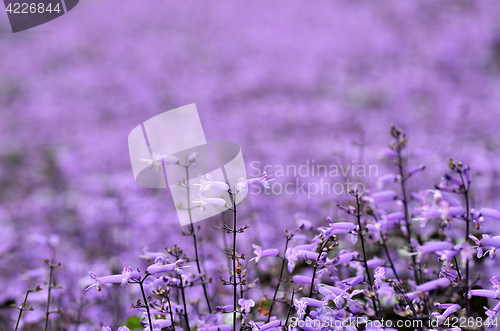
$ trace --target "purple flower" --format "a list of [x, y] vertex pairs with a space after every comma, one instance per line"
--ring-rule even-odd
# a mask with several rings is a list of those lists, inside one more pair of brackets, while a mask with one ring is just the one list
[[417, 260], [418, 263], [422, 262], [423, 256], [425, 254], [437, 252], [441, 251], [450, 250], [453, 248], [453, 244], [452, 244], [448, 242], [427, 242], [422, 245], [419, 244], [416, 239], [412, 238], [411, 241], [412, 245], [414, 246], [416, 250]]
[[261, 184], [266, 189], [270, 189], [270, 187], [269, 182], [275, 179], [267, 179], [267, 172], [263, 171], [262, 176], [258, 178], [254, 178], [246, 180], [246, 184], [247, 186]]
[[321, 307], [323, 304], [324, 303], [320, 300], [315, 299], [306, 297], [305, 297], [300, 300], [303, 300], [307, 306]]
[[395, 212], [387, 214], [384, 212], [385, 213], [381, 213], [381, 218], [386, 224], [386, 226], [385, 230], [390, 227], [392, 227], [393, 224], [400, 220], [404, 219], [404, 213], [400, 212]]
[[300, 299], [301, 300], [294, 299], [294, 306], [297, 311], [297, 315], [300, 320], [301, 320], [304, 318], [307, 307], [307, 303], [305, 302], [304, 298]]
[[122, 277], [121, 285], [122, 287], [126, 287], [133, 274], [132, 268], [129, 266], [124, 266], [123, 269], [122, 273], [123, 279]]
[[465, 242], [460, 245], [457, 245], [460, 249], [461, 264], [463, 268], [464, 268], [468, 260], [469, 261], [471, 259], [474, 254], [474, 248], [467, 242]]
[[422, 164], [420, 165], [419, 166], [412, 169], [408, 172], [407, 176], [411, 176], [418, 172], [423, 170], [425, 169], [425, 165]]
[[324, 227], [318, 228], [318, 231], [323, 233], [325, 237], [329, 237], [330, 235], [335, 234], [347, 233], [355, 229], [355, 225], [353, 223], [349, 222], [340, 222], [334, 223], [329, 216], [328, 218], [327, 216], [327, 220], [329, 223], [329, 227]]
[[97, 275], [92, 272], [89, 272], [90, 277], [96, 280], [94, 284], [87, 287], [86, 290], [90, 289], [95, 286], [98, 291], [102, 291], [102, 285], [105, 284], [120, 283], [124, 288], [128, 284], [129, 279], [140, 279], [140, 274], [136, 271], [132, 271], [128, 265], [123, 268], [123, 273], [119, 274], [101, 277], [97, 277]]
[[181, 259], [176, 261], [175, 263], [166, 264], [164, 263], [164, 259], [160, 257], [156, 259], [155, 264], [151, 265], [147, 268], [147, 272], [151, 274], [156, 274], [164, 272], [173, 271], [175, 270], [178, 274], [182, 272], [183, 265], [185, 261]]
[[306, 250], [299, 250], [299, 257], [300, 257], [312, 260], [317, 260], [319, 256], [319, 253]]
[[451, 194], [443, 191], [436, 190], [432, 190], [431, 193], [433, 193], [434, 202], [439, 205], [439, 202], [444, 201], [448, 202], [451, 206], [461, 206], [461, 204], [454, 195]]
[[458, 272], [454, 269], [448, 268], [443, 266], [439, 272], [439, 277], [442, 277], [447, 278], [452, 282], [455, 284], [458, 280]]
[[342, 205], [341, 204], [338, 200], [337, 202], [337, 206], [340, 210], [344, 211], [349, 214], [355, 214], [356, 210], [354, 207], [350, 206], [346, 207]]
[[481, 245], [486, 246], [488, 246], [496, 248], [500, 248], [500, 236], [489, 237], [483, 236], [483, 239], [481, 239]]
[[496, 290], [495, 295], [496, 298], [500, 298], [500, 281], [496, 276], [492, 276], [494, 277], [491, 277], [490, 282], [495, 290]]
[[202, 327], [198, 330], [203, 331], [232, 331], [232, 327], [228, 325], [220, 324], [222, 325], [218, 325], [209, 327]]
[[318, 245], [316, 242], [313, 242], [309, 244], [305, 244], [297, 245], [296, 244], [295, 249], [303, 251], [310, 251], [315, 250]]
[[375, 203], [376, 204], [382, 203], [394, 200], [397, 196], [397, 192], [390, 190], [386, 190], [388, 191], [383, 191], [374, 193], [369, 196], [363, 198], [364, 200]]
[[366, 228], [369, 232], [368, 232], [370, 240], [375, 242], [379, 240], [381, 231], [381, 224], [378, 222], [374, 223], [376, 224], [368, 224], [367, 223]]
[[353, 277], [343, 280], [343, 284], [344, 283], [349, 286], [352, 287], [364, 281], [364, 279], [365, 279], [363, 275], [359, 275], [354, 277]]
[[439, 279], [432, 280], [421, 285], [417, 287], [417, 290], [423, 292], [427, 292], [432, 290], [436, 290], [437, 288], [448, 287], [450, 284], [450, 280], [446, 278], [437, 278]]
[[148, 247], [147, 246], [143, 246], [141, 249], [142, 254], [138, 256], [141, 258], [147, 259], [145, 260], [149, 262], [153, 259], [155, 259], [160, 256], [166, 257], [166, 253], [164, 252], [150, 252]]
[[485, 325], [488, 324], [490, 324], [489, 328], [491, 328], [494, 324], [496, 327], [497, 323], [497, 322], [495, 318], [496, 314], [500, 311], [500, 301], [499, 304], [498, 302], [492, 310], [491, 308], [491, 310], [486, 307], [482, 307], [486, 310], [485, 314], [489, 317], [488, 318]]
[[234, 310], [234, 306], [232, 305], [227, 305], [223, 306], [218, 306], [216, 307], [216, 311], [224, 313], [231, 312], [235, 311]]
[[148, 320], [146, 312], [144, 312], [144, 317], [142, 318], [146, 319], [142, 322], [146, 325], [144, 331], [153, 331], [160, 330], [167, 327], [171, 326], [171, 320], [169, 319], [156, 319], [154, 313], [151, 317], [152, 321], [152, 329], [148, 322]]
[[500, 220], [500, 211], [494, 210], [496, 209], [486, 208], [482, 208], [479, 210], [479, 214], [484, 217], [488, 217], [493, 218], [497, 220]]
[[470, 234], [469, 237], [472, 241], [473, 240], [476, 245], [472, 247], [477, 249], [477, 258], [481, 258], [483, 255], [483, 249], [482, 249], [480, 240], [476, 237], [474, 235]]
[[448, 174], [445, 174], [445, 176], [441, 178], [441, 182], [437, 185], [435, 187], [437, 190], [445, 192], [455, 192], [459, 190], [461, 183], [458, 179], [455, 178]]
[[260, 278], [256, 278], [253, 282], [249, 283], [248, 284], [247, 286], [249, 289], [254, 288], [256, 287], [260, 280], [258, 279]]
[[455, 257], [458, 253], [458, 251], [452, 250], [446, 250], [440, 252], [438, 260], [442, 263], [442, 265], [446, 267], [447, 269], [451, 269], [451, 262], [454, 256]]
[[[447, 305], [445, 311], [441, 314], [440, 314], [437, 312], [433, 312], [432, 315], [437, 319], [439, 324], [442, 324], [446, 318], [455, 312], [461, 309], [460, 305], [456, 304], [450, 304], [448, 307]], [[445, 308], [445, 305], [441, 305], [442, 308]]]
[[350, 253], [352, 252], [347, 252], [342, 254], [341, 254], [334, 258], [328, 263], [332, 266], [336, 266], [341, 264], [346, 263], [352, 260], [358, 256], [360, 254], [356, 252]]
[[377, 178], [377, 186], [380, 190], [384, 185], [386, 183], [395, 182], [399, 181], [400, 177], [399, 175], [391, 174], [387, 174]]
[[374, 257], [374, 258], [367, 261], [368, 267], [371, 268], [376, 268], [385, 265], [385, 261], [377, 257]]
[[275, 321], [272, 321], [259, 327], [258, 330], [262, 331], [269, 330], [275, 328], [276, 328], [281, 325], [279, 324], [282, 323], [278, 320], [273, 320]]
[[311, 229], [312, 225], [312, 224], [309, 220], [305, 219], [303, 215], [300, 213], [295, 213], [294, 216], [295, 221], [298, 227], [303, 230], [303, 229], [307, 230]]
[[296, 265], [296, 262], [300, 255], [300, 250], [293, 248], [289, 248], [285, 253], [285, 258], [288, 262], [288, 269], [289, 273], [293, 273], [294, 269]]
[[374, 277], [375, 279], [374, 283], [376, 288], [379, 289], [382, 283], [385, 279], [386, 275], [386, 268], [384, 267], [377, 267], [374, 271]]
[[255, 306], [255, 302], [253, 300], [249, 299], [239, 299], [238, 303], [241, 307], [242, 313], [244, 317], [248, 317], [249, 314], [251, 310], [251, 308]]
[[412, 192], [411, 195], [413, 200], [419, 202], [423, 202], [425, 198], [425, 193], [420, 193], [422, 192], [416, 193], [417, 192]]
[[390, 306], [393, 297], [396, 292], [392, 286], [387, 283], [382, 283], [380, 287], [377, 291], [378, 295], [386, 298], [386, 305]]
[[[292, 281], [296, 283], [303, 284], [311, 284], [312, 282], [312, 277], [300, 275], [296, 275], [292, 277]], [[317, 278], [314, 280], [314, 284], [315, 284], [319, 281]]]
[[469, 238], [473, 240], [475, 242], [476, 246], [473, 247], [477, 249], [477, 254], [478, 258], [483, 257], [487, 254], [488, 254], [491, 259], [494, 259], [496, 255], [496, 251], [497, 247], [493, 246], [490, 246], [490, 249], [483, 253], [483, 245], [489, 246], [486, 244], [498, 245], [500, 240], [496, 240], [499, 238], [491, 240], [493, 238], [489, 235], [483, 234], [481, 240], [477, 239], [474, 235], [469, 235]]
[[447, 201], [443, 200], [438, 203], [439, 209], [440, 214], [441, 212], [441, 217], [443, 220], [447, 220], [450, 218], [458, 216], [463, 214], [464, 210], [462, 206], [458, 205], [459, 206], [453, 206]]
[[253, 258], [249, 261], [255, 260], [255, 263], [258, 264], [259, 260], [263, 257], [278, 256], [279, 252], [278, 249], [271, 249], [263, 250], [260, 246], [253, 244], [254, 252], [254, 254], [257, 256]]
[[343, 295], [349, 296], [349, 294], [345, 291], [339, 288], [329, 285], [324, 284], [320, 284], [318, 287], [318, 290], [321, 294], [326, 295], [332, 293], [338, 296]]
[[351, 233], [350, 236], [350, 241], [353, 245], [357, 243], [359, 237], [358, 232], [359, 234], [359, 226], [356, 226], [355, 228], [355, 232]]
[[420, 222], [420, 227], [425, 227], [427, 224], [428, 220], [435, 218], [440, 218], [442, 214], [441, 213], [437, 207], [437, 206], [433, 205], [429, 202], [424, 202], [419, 207], [415, 209], [414, 213], [416, 217], [412, 218], [413, 221], [417, 221]]
[[496, 291], [490, 290], [480, 289], [476, 289], [478, 290], [470, 290], [470, 294], [473, 296], [476, 296], [489, 298], [496, 299], [500, 299], [500, 297], [497, 297], [497, 295]]

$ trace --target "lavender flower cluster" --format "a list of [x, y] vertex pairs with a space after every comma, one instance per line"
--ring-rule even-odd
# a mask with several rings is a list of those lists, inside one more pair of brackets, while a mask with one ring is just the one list
[[[460, 182], [460, 175], [446, 165], [449, 155], [470, 164], [473, 183], [469, 192], [470, 211], [469, 244], [474, 254], [469, 261], [470, 314], [486, 322], [486, 309], [497, 310], [490, 279], [500, 273], [494, 242], [498, 230], [495, 209], [500, 210], [498, 99], [500, 56], [500, 1], [358, 1], [303, 3], [225, 1], [206, 3], [183, 1], [157, 4], [118, 0], [85, 2], [69, 19], [55, 20], [36, 33], [1, 38], [0, 131], [0, 330], [27, 330], [99, 330], [105, 325], [116, 331], [120, 326], [141, 330], [149, 321], [129, 305], [145, 304], [139, 284], [119, 285], [102, 284], [102, 290], [84, 289], [95, 282], [87, 273], [91, 269], [97, 277], [121, 274], [125, 265], [141, 271], [139, 281], [157, 256], [169, 257], [168, 265], [177, 261], [165, 248], [184, 259], [182, 271], [204, 276], [184, 290], [191, 329], [197, 328], [201, 317], [211, 313], [222, 320], [206, 324], [232, 326], [233, 312], [222, 314], [216, 308], [234, 304], [233, 285], [224, 286], [220, 278], [232, 282], [232, 232], [220, 229], [225, 222], [231, 230], [232, 211], [194, 226], [197, 248], [190, 227], [180, 230], [168, 191], [144, 190], [133, 183], [125, 136], [136, 124], [167, 110], [196, 101], [205, 112], [199, 113], [209, 139], [237, 141], [244, 151], [248, 170], [253, 162], [299, 166], [312, 159], [316, 164], [377, 165], [381, 175], [375, 184], [369, 177], [362, 180], [368, 190], [361, 198], [361, 218], [370, 273], [375, 287], [375, 257], [385, 261], [386, 279], [397, 279], [372, 226], [379, 226], [366, 209], [368, 205], [383, 225], [386, 217], [404, 218], [388, 221], [386, 245], [408, 299], [422, 304], [421, 293], [410, 299], [418, 286], [439, 276], [450, 279], [450, 286], [430, 291], [423, 313], [413, 305], [419, 319], [402, 317], [394, 311], [402, 294], [393, 295], [389, 306], [380, 295], [385, 320], [422, 321], [425, 329], [433, 312], [448, 316], [451, 329], [455, 318], [468, 318], [464, 293], [466, 267], [462, 255], [470, 248], [466, 244], [457, 255], [455, 245], [465, 243], [466, 225], [461, 214], [467, 212], [463, 193], [442, 190], [444, 199], [429, 192], [446, 171]], [[289, 248], [312, 243], [318, 227], [329, 227], [327, 220], [357, 223], [356, 215], [343, 212], [335, 203], [356, 208], [355, 195], [316, 194], [308, 200], [306, 195], [260, 195], [250, 195], [238, 208], [238, 228], [250, 227], [237, 235], [237, 249], [243, 277], [243, 299], [255, 302], [248, 310], [251, 321], [267, 322], [270, 315], [285, 323], [292, 300], [308, 296], [311, 285], [292, 282], [295, 275], [312, 277], [315, 248], [305, 249], [296, 260], [292, 275], [283, 259]], [[405, 182], [410, 216], [404, 215], [403, 196], [394, 149], [386, 149], [385, 129], [392, 120], [411, 131], [410, 146], [403, 154], [405, 175], [424, 162], [428, 168]], [[355, 244], [349, 241], [357, 232], [335, 235], [340, 244], [326, 255], [331, 260], [343, 249], [360, 254], [353, 260], [337, 266], [341, 281], [355, 276], [363, 258], [360, 236]], [[443, 266], [426, 242], [451, 241], [454, 248], [442, 256], [452, 261]], [[182, 290], [171, 286], [170, 298], [182, 314]], [[255, 265], [252, 244], [260, 246], [265, 255], [279, 250], [278, 256], [262, 256]], [[315, 280], [337, 287], [325, 272], [318, 265]], [[163, 297], [150, 293], [151, 275], [143, 284], [146, 296], [158, 301]], [[372, 300], [359, 293], [350, 298], [373, 307]], [[295, 306], [291, 308], [288, 323], [300, 326]], [[313, 314], [319, 307], [308, 306], [310, 311], [302, 322], [320, 320]], [[287, 226], [290, 233], [303, 224], [302, 229], [291, 238], [285, 251]], [[357, 312], [358, 320], [380, 321], [373, 316]], [[406, 219], [411, 219], [411, 242], [406, 235]], [[313, 288], [312, 299], [322, 300], [320, 288]], [[367, 290], [368, 279], [353, 288]], [[7, 20], [0, 20], [0, 25], [8, 32]], [[173, 270], [163, 275], [179, 279]], [[392, 195], [396, 191], [396, 200], [381, 201]], [[283, 184], [284, 178], [278, 178], [270, 184]], [[299, 178], [300, 184], [317, 178]], [[446, 179], [443, 187], [456, 185]], [[388, 288], [383, 280], [379, 292]], [[337, 178], [327, 178], [332, 187]], [[171, 318], [156, 314], [158, 320]]]
[[[296, 227], [283, 232], [283, 247], [263, 247], [253, 242], [253, 256], [245, 238], [259, 230], [240, 221], [248, 218], [236, 203], [238, 196], [256, 184], [268, 189], [270, 180], [265, 172], [260, 178], [241, 178], [235, 186], [212, 180], [211, 175], [199, 176], [195, 185], [185, 180], [178, 184], [185, 188], [188, 199], [190, 189], [196, 189], [197, 200], [188, 202], [187, 207], [177, 206], [189, 212], [195, 208], [206, 209], [208, 205], [229, 208], [220, 221], [211, 224], [223, 237], [222, 253], [227, 262], [227, 267], [221, 267], [211, 254], [205, 254], [201, 226], [189, 225], [183, 236], [193, 238], [161, 250], [152, 251], [145, 245], [138, 256], [148, 264], [145, 268], [126, 265], [119, 274], [89, 273], [92, 284], [87, 284], [77, 317], [63, 314], [65, 307], [55, 308], [51, 292], [61, 287], [54, 279], [61, 264], [47, 259], [48, 283], [36, 288], [29, 286], [22, 305], [11, 305], [19, 311], [15, 331], [23, 324], [23, 319], [35, 313], [29, 303], [29, 294], [40, 292], [46, 296], [45, 312], [36, 318], [45, 330], [74, 327], [78, 330], [96, 329], [95, 322], [81, 314], [84, 307], [114, 306], [113, 294], [121, 302], [130, 300], [131, 308], [116, 307], [129, 310], [127, 320], [118, 321], [122, 326], [109, 327], [105, 321], [114, 317], [101, 314], [102, 331], [127, 330], [161, 331], [172, 330], [228, 331], [233, 330], [407, 330], [480, 330], [498, 328], [497, 314], [500, 310], [500, 279], [495, 276], [484, 279], [483, 260], [494, 260], [500, 244], [500, 235], [484, 229], [486, 224], [500, 220], [500, 210], [474, 207], [471, 168], [464, 163], [449, 159], [448, 171], [434, 188], [410, 192], [407, 184], [423, 173], [426, 166], [408, 167], [407, 135], [401, 129], [391, 126], [392, 141], [384, 155], [393, 162], [394, 172], [379, 177], [380, 191], [368, 191], [363, 195], [355, 190], [349, 191], [349, 198], [337, 204], [337, 213], [316, 225], [301, 214], [295, 214]], [[169, 163], [185, 168], [188, 179], [190, 170], [196, 169], [197, 155], [190, 155], [183, 163], [176, 158]], [[213, 191], [229, 193], [231, 204], [220, 198], [206, 196]], [[56, 238], [46, 244], [57, 250]], [[62, 317], [50, 318], [53, 313]], [[122, 290], [112, 284], [121, 284]]]

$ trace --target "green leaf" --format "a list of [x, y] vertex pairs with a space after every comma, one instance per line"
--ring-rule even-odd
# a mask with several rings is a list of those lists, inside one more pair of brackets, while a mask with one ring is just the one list
[[125, 324], [129, 329], [133, 330], [136, 328], [140, 328], [142, 327], [140, 323], [140, 318], [139, 318], [135, 316], [130, 316], [132, 317], [129, 317]]

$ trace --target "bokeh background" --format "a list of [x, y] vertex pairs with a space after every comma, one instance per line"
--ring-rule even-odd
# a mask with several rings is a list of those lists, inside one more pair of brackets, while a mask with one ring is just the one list
[[[54, 306], [60, 306], [64, 313], [53, 317], [55, 325], [73, 325], [78, 319], [89, 328], [104, 323], [117, 326], [131, 314], [130, 301], [121, 289], [111, 290], [105, 295], [81, 290], [91, 283], [88, 270], [103, 274], [120, 270], [122, 265], [145, 266], [139, 259], [140, 247], [147, 245], [153, 251], [185, 241], [168, 191], [143, 189], [134, 184], [126, 142], [129, 131], [141, 122], [164, 111], [195, 102], [208, 140], [231, 140], [241, 145], [248, 168], [253, 160], [265, 165], [300, 165], [311, 159], [317, 164], [377, 164], [381, 175], [392, 171], [392, 165], [383, 159], [390, 122], [402, 127], [409, 134], [410, 165], [427, 164], [425, 175], [411, 185], [413, 190], [433, 187], [444, 173], [449, 156], [472, 164], [474, 204], [499, 208], [500, 102], [500, 3], [469, 1], [332, 1], [302, 2], [267, 1], [233, 2], [85, 0], [64, 17], [29, 31], [12, 34], [4, 11], [0, 15], [0, 328], [11, 328], [15, 311], [7, 306], [14, 300], [19, 302], [28, 283], [44, 285], [48, 271], [40, 259], [52, 257], [63, 264], [56, 277], [63, 288], [55, 291]], [[334, 213], [334, 203], [345, 197], [325, 194], [315, 196], [262, 194], [247, 197], [243, 218], [253, 229], [245, 235], [246, 252], [251, 255], [250, 243], [282, 242], [282, 229], [294, 223], [294, 214], [299, 211], [314, 222]], [[220, 218], [201, 222], [205, 254], [220, 254]], [[33, 294], [35, 312], [25, 314], [26, 325], [40, 320], [46, 293]], [[364, 178], [367, 187], [376, 187], [376, 178]], [[334, 183], [345, 178], [326, 178]], [[301, 178], [305, 183], [318, 179]], [[208, 270], [221, 267], [215, 263]]]

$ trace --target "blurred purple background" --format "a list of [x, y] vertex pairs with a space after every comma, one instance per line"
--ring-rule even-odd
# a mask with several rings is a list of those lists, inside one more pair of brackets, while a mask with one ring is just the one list
[[[42, 284], [43, 274], [18, 276], [43, 265], [40, 260], [53, 254], [44, 240], [53, 240], [57, 258], [65, 267], [59, 276], [64, 288], [56, 294], [66, 313], [59, 323], [76, 315], [82, 287], [89, 284], [88, 269], [104, 274], [125, 264], [137, 265], [141, 246], [148, 245], [153, 251], [183, 240], [169, 192], [139, 188], [133, 181], [126, 136], [139, 123], [159, 113], [195, 102], [208, 140], [231, 140], [241, 145], [250, 176], [252, 160], [271, 165], [300, 165], [313, 158], [317, 164], [377, 164], [382, 175], [392, 167], [379, 158], [389, 139], [389, 123], [403, 127], [409, 135], [410, 165], [426, 164], [428, 168], [413, 189], [427, 188], [438, 182], [450, 157], [470, 163], [474, 179], [474, 203], [498, 209], [500, 146], [500, 2], [453, 1], [385, 2], [350, 1], [346, 2], [319, 1], [314, 3], [265, 1], [239, 2], [163, 2], [86, 0], [64, 17], [29, 31], [11, 34], [6, 13], [0, 14], [0, 220], [0, 275], [1, 285], [0, 303], [22, 297], [27, 277]], [[248, 197], [246, 222], [258, 229], [263, 223], [277, 231], [254, 231], [247, 243], [281, 240], [281, 229], [293, 222], [293, 214], [301, 212], [314, 221], [332, 214], [333, 203], [344, 198], [331, 195], [262, 195]], [[128, 309], [98, 314], [99, 305], [89, 304], [84, 311], [90, 322], [121, 323]], [[11, 309], [2, 308], [0, 325], [11, 325]], [[206, 228], [218, 223], [219, 219], [200, 223]], [[35, 321], [41, 317], [34, 312], [25, 315]], [[124, 308], [132, 301], [116, 298]], [[376, 177], [364, 180], [375, 188]], [[87, 293], [89, 299], [100, 295]], [[216, 240], [210, 234], [204, 240]]]

